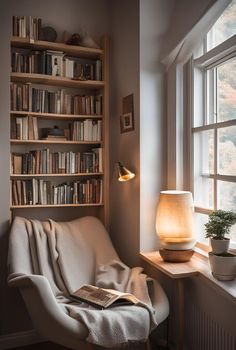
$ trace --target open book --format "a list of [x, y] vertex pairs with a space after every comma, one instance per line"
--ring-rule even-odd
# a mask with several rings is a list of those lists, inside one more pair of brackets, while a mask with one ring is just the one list
[[139, 301], [134, 295], [127, 293], [120, 292], [112, 289], [105, 289], [90, 285], [84, 285], [79, 289], [74, 292], [75, 293], [70, 294], [70, 298], [74, 300], [79, 301], [85, 302], [99, 308], [107, 308], [112, 305], [112, 306], [128, 304], [137, 304]]

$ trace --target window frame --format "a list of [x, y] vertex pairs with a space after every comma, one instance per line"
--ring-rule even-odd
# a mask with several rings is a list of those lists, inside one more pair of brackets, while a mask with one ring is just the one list
[[[213, 130], [214, 134], [214, 173], [205, 175], [209, 178], [213, 179], [214, 186], [213, 209], [205, 208], [201, 206], [195, 206], [195, 212], [208, 215], [215, 209], [217, 208], [217, 199], [218, 195], [217, 190], [217, 181], [221, 180], [222, 181], [232, 182], [236, 183], [236, 176], [228, 175], [220, 175], [217, 170], [218, 140], [217, 134], [219, 129], [231, 126], [236, 126], [236, 119], [220, 122], [216, 122], [217, 114], [215, 113], [217, 109], [216, 100], [216, 96], [209, 95], [207, 87], [207, 81], [206, 77], [207, 71], [210, 72], [210, 69], [214, 68], [226, 62], [232, 58], [236, 58], [236, 35], [234, 35], [217, 46], [195, 59], [192, 57], [189, 65], [190, 69], [189, 80], [190, 91], [191, 89], [190, 96], [191, 105], [189, 106], [189, 110], [191, 118], [190, 143], [189, 147], [191, 156], [190, 169], [190, 187], [193, 194], [194, 192], [194, 134], [202, 131]], [[202, 125], [198, 126], [194, 126], [194, 101], [196, 94], [196, 75], [198, 74], [200, 79], [202, 79], [201, 83], [203, 88], [203, 94], [201, 107], [203, 115], [202, 121]], [[214, 118], [213, 122], [209, 123], [209, 112], [207, 109], [208, 104], [205, 102], [210, 99], [214, 106]], [[210, 84], [215, 84], [215, 77], [212, 77]], [[203, 47], [206, 48], [206, 46], [203, 42]], [[215, 91], [215, 89], [211, 89], [211, 91]]]

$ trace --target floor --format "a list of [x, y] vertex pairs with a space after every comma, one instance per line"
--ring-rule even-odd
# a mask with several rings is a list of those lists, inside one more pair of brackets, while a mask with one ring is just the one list
[[[54, 343], [49, 342], [45, 343], [35, 344], [31, 345], [22, 347], [15, 348], [10, 350], [71, 350], [69, 349], [64, 347], [56, 344]], [[168, 347], [157, 347], [153, 345], [152, 344], [151, 350], [168, 350]], [[123, 349], [125, 350], [125, 348]], [[129, 350], [131, 350], [130, 348]]]

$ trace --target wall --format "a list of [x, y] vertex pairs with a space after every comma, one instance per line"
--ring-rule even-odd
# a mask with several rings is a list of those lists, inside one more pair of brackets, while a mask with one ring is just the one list
[[[114, 174], [111, 180], [111, 230], [113, 241], [121, 257], [126, 263], [133, 265], [138, 263], [138, 253], [142, 250], [155, 249], [157, 245], [155, 230], [155, 217], [157, 194], [165, 185], [165, 174], [166, 170], [165, 155], [165, 69], [160, 63], [159, 56], [164, 34], [168, 27], [170, 16], [172, 12], [174, 0], [162, 1], [147, 0], [143, 1], [112, 1], [111, 6], [111, 89], [110, 122], [111, 126], [111, 173], [114, 172], [114, 163], [119, 160], [136, 173], [135, 179], [126, 183], [118, 183]], [[134, 103], [135, 131], [120, 135], [119, 126], [119, 117], [122, 111], [122, 97], [134, 92]]]
[[168, 29], [175, 1], [171, 0], [164, 1], [160, 0], [141, 0], [140, 3], [140, 112], [140, 197], [140, 251], [146, 251], [156, 249], [158, 244], [155, 227], [156, 215], [156, 209], [159, 192], [165, 189], [166, 185], [166, 151], [167, 147], [166, 138], [166, 85], [165, 66], [160, 63], [160, 55], [164, 36]]
[[[134, 265], [138, 263], [139, 243], [139, 232], [140, 178], [140, 169], [139, 150], [140, 144], [139, 135], [140, 125], [139, 121], [140, 117], [139, 104], [140, 102], [139, 91], [139, 1], [138, 0], [115, 0], [110, 3], [112, 29], [111, 31], [110, 54], [111, 52], [110, 65], [110, 162], [111, 183], [110, 208], [110, 230], [114, 244], [122, 260], [130, 265]], [[122, 98], [132, 93], [134, 94], [134, 118], [135, 130], [121, 134], [120, 131], [120, 116], [122, 112]], [[115, 162], [120, 161], [137, 174], [133, 181], [121, 183], [117, 181], [117, 173], [115, 170]]]
[[[24, 0], [18, 1], [11, 0], [6, 2], [1, 2], [0, 15], [0, 48], [1, 54], [0, 77], [1, 75], [0, 104], [0, 176], [1, 180], [0, 191], [0, 311], [0, 335], [28, 329], [32, 327], [29, 320], [23, 303], [20, 296], [16, 290], [8, 288], [6, 283], [7, 273], [7, 249], [8, 243], [7, 238], [10, 213], [9, 212], [10, 195], [9, 176], [9, 131], [10, 127], [9, 110], [9, 85], [10, 63], [10, 53], [11, 19], [12, 15], [31, 15], [37, 17], [42, 17], [44, 25], [50, 25], [54, 27], [60, 35], [64, 29], [73, 32], [77, 32], [86, 31], [96, 36], [108, 32], [109, 22], [107, 0], [97, 0], [96, 2], [92, 0], [46, 0], [36, 1]], [[45, 213], [50, 215], [50, 212]], [[60, 217], [61, 211], [58, 215]]]

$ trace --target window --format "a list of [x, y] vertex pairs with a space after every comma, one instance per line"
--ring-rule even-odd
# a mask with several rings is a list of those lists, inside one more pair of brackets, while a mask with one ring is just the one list
[[[192, 177], [194, 198], [196, 209], [197, 232], [203, 232], [201, 237], [199, 233], [198, 239], [204, 240], [203, 234], [204, 230], [198, 228], [206, 222], [207, 216], [211, 210], [218, 209], [231, 210], [236, 211], [236, 34], [236, 0], [234, 0], [224, 12], [207, 35], [207, 37], [203, 44], [203, 55], [193, 60], [194, 73], [193, 94], [193, 126], [192, 130], [193, 148], [193, 170]], [[234, 227], [231, 233], [232, 240], [236, 241], [236, 230]]]
[[236, 1], [234, 0], [230, 3], [230, 4], [215, 23], [214, 25], [208, 33], [206, 39], [206, 50], [208, 51], [215, 47], [224, 41], [236, 34]]

